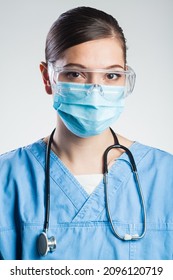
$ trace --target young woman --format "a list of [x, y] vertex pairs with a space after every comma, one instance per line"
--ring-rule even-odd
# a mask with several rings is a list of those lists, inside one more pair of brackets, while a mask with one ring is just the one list
[[109, 127], [118, 119], [124, 108], [124, 99], [133, 89], [135, 81], [135, 72], [127, 65], [126, 56], [126, 42], [123, 32], [116, 19], [102, 11], [87, 7], [80, 7], [68, 11], [60, 16], [49, 31], [46, 42], [46, 62], [40, 63], [40, 68], [47, 93], [53, 97], [53, 105], [57, 113], [56, 129], [48, 136], [26, 147], [5, 154], [0, 157], [0, 244], [1, 258], [8, 259], [173, 259], [173, 156], [163, 151], [146, 146], [118, 135]]

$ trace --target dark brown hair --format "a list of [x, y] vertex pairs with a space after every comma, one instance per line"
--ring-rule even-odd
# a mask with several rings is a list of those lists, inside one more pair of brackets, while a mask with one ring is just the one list
[[116, 19], [110, 15], [104, 12], [94, 8], [88, 7], [77, 7], [66, 12], [60, 15], [60, 17], [55, 21], [50, 30], [47, 36], [45, 53], [46, 61], [53, 62], [62, 57], [65, 50], [71, 47], [88, 41], [105, 38], [114, 37], [118, 39], [121, 45], [123, 51], [125, 63], [126, 63], [126, 40], [124, 36], [122, 28], [119, 25]]

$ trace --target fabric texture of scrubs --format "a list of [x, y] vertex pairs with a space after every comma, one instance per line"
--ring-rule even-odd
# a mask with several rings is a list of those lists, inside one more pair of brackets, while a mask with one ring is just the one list
[[[50, 159], [50, 185], [51, 191], [50, 222], [48, 236], [55, 236], [57, 243], [56, 251], [44, 257], [39, 256], [37, 249], [37, 237], [42, 232], [45, 216], [45, 158], [46, 144], [40, 140], [28, 146], [7, 153], [0, 156], [0, 251], [4, 259], [81, 259], [122, 259], [126, 260], [143, 259], [173, 259], [173, 156], [163, 151], [135, 142], [130, 148], [136, 162], [146, 205], [147, 221], [147, 228], [146, 235], [140, 241], [121, 241], [113, 235], [106, 213], [104, 187], [102, 180], [93, 192], [89, 195], [56, 155], [51, 150]], [[140, 235], [143, 227], [142, 222], [141, 206], [136, 186], [127, 155], [124, 153], [111, 167], [108, 174], [109, 178], [109, 203], [114, 224], [119, 234], [123, 235], [127, 233]]]

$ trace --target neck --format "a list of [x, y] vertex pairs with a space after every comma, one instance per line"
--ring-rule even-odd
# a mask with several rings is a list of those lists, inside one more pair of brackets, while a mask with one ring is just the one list
[[52, 149], [58, 156], [72, 173], [76, 175], [83, 174], [102, 173], [103, 165], [103, 153], [107, 147], [114, 144], [114, 140], [111, 132], [109, 128], [99, 135], [94, 136], [87, 138], [82, 138], [75, 135], [70, 132], [59, 119], [58, 121], [52, 144]]
[[[114, 139], [112, 134], [109, 128], [99, 135], [86, 138], [81, 138], [73, 134], [67, 129], [58, 117], [58, 120], [55, 133], [53, 138], [53, 142], [51, 148], [54, 152], [61, 160], [65, 165], [74, 175], [87, 174], [98, 174], [103, 172], [103, 154], [107, 147], [114, 144]], [[110, 167], [114, 162], [116, 158], [120, 157], [124, 150], [120, 149], [112, 149], [108, 154], [108, 167]], [[117, 134], [118, 141], [120, 143], [128, 148], [132, 145], [133, 142]], [[46, 143], [49, 138], [45, 138]]]

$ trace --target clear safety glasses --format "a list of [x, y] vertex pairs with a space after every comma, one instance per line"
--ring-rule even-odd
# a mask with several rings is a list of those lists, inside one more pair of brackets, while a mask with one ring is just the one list
[[135, 84], [135, 80], [136, 76], [135, 73], [132, 68], [128, 66], [128, 70], [123, 70], [119, 67], [120, 68], [102, 69], [91, 69], [72, 67], [58, 67], [52, 64], [53, 63], [48, 63], [48, 67], [49, 75], [51, 82], [52, 85], [61, 82], [71, 83], [86, 84], [96, 84], [106, 86], [124, 86], [125, 88], [125, 94], [126, 96], [132, 92]]

